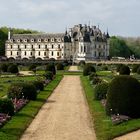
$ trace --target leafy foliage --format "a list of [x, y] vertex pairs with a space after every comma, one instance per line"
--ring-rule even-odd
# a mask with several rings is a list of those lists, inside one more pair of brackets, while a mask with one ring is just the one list
[[56, 71], [54, 63], [49, 63], [48, 65], [47, 63], [46, 70], [47, 71], [49, 71], [52, 72], [55, 76], [56, 72]]
[[130, 68], [128, 66], [124, 65], [123, 64], [120, 68], [119, 74], [122, 75], [130, 75]]
[[108, 83], [103, 82], [101, 83], [97, 85], [96, 85], [94, 93], [94, 99], [97, 100], [105, 99], [106, 97], [107, 92], [109, 85]]
[[18, 66], [15, 64], [10, 64], [8, 67], [7, 72], [14, 73], [18, 73], [19, 69], [18, 71]]
[[84, 76], [90, 75], [92, 72], [96, 72], [96, 71], [95, 67], [91, 64], [87, 64], [84, 66], [83, 73]]
[[59, 63], [56, 65], [57, 69], [58, 70], [64, 70], [64, 66], [63, 63]]
[[114, 79], [112, 81], [109, 87], [107, 94], [107, 98], [106, 111], [108, 115], [115, 114], [119, 114], [128, 116], [133, 118], [137, 118], [140, 117], [139, 107], [140, 97], [140, 84], [137, 79], [134, 78], [130, 76], [126, 75], [122, 75], [118, 76]]

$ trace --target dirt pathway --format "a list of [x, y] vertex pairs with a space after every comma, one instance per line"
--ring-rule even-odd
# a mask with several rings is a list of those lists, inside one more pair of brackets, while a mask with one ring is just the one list
[[64, 76], [64, 77], [58, 86], [45, 104], [41, 109], [36, 117], [31, 124], [27, 129], [21, 139], [22, 140], [96, 140], [95, 132], [94, 131], [90, 121], [90, 117], [88, 108], [83, 93], [82, 87], [80, 81], [80, 77], [78, 76]]
[[125, 135], [114, 139], [115, 140], [140, 140], [140, 130], [137, 130], [137, 131], [129, 133]]

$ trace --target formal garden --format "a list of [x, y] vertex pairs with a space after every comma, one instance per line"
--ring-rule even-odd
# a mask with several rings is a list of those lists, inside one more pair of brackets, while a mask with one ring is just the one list
[[[112, 64], [108, 65], [102, 64], [87, 64], [83, 61], [81, 61], [78, 66], [79, 72], [68, 72], [69, 66], [68, 62], [58, 63], [50, 63], [43, 65], [34, 64], [24, 65], [9, 63], [4, 63], [0, 65], [0, 71], [1, 69], [0, 78], [1, 78], [0, 83], [0, 140], [10, 139], [15, 140], [19, 139], [22, 134], [34, 118], [43, 104], [44, 104], [55, 88], [59, 83], [64, 75], [79, 75], [81, 78], [81, 82], [84, 89], [87, 100], [91, 114], [93, 118], [94, 128], [96, 133], [97, 139], [102, 140], [108, 140], [135, 130], [140, 129], [140, 114], [139, 110], [140, 94], [140, 65], [121, 65]], [[25, 75], [19, 71], [29, 72], [30, 74]]]
[[135, 130], [140, 129], [140, 114], [139, 110], [140, 106], [140, 82], [139, 84], [140, 77], [139, 73], [140, 67], [140, 65], [128, 65], [130, 66], [119, 64], [121, 65], [107, 65], [101, 64], [97, 65], [89, 64], [85, 64], [83, 61], [81, 65], [79, 66], [83, 68], [83, 76], [81, 76], [82, 85], [83, 85], [85, 92], [86, 96], [93, 119], [94, 126], [97, 138], [97, 139], [102, 140], [108, 140]]

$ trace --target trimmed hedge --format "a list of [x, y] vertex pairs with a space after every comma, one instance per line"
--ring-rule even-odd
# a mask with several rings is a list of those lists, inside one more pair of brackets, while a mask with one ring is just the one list
[[94, 72], [92, 72], [89, 76], [89, 80], [92, 81], [94, 77], [97, 77], [97, 74]]
[[96, 71], [95, 67], [91, 64], [87, 64], [84, 66], [83, 73], [84, 76], [90, 75], [92, 72], [96, 72]]
[[43, 81], [33, 81], [33, 83], [36, 88], [36, 90], [44, 91], [42, 90], [44, 90], [44, 86]]
[[52, 72], [50, 71], [46, 71], [46, 74], [45, 72], [44, 76], [46, 79], [47, 80], [53, 80], [53, 76], [54, 76]]
[[108, 83], [102, 82], [103, 83], [98, 83], [100, 84], [96, 85], [94, 93], [94, 98], [95, 100], [99, 100], [106, 99], [107, 92], [109, 85]]
[[10, 115], [10, 116], [14, 115], [14, 106], [11, 100], [9, 99], [0, 99], [0, 113], [4, 113]]
[[46, 70], [47, 71], [49, 71], [52, 72], [55, 76], [56, 72], [56, 71], [54, 63], [49, 63], [48, 65], [47, 63]]
[[123, 64], [120, 68], [119, 74], [122, 75], [130, 75], [130, 68], [128, 66], [124, 65]]
[[140, 65], [133, 65], [132, 70], [133, 73], [136, 73], [138, 69], [140, 66]]
[[118, 76], [114, 79], [112, 81], [110, 85], [107, 93], [107, 97], [106, 112], [108, 115], [115, 114], [119, 114], [128, 116], [133, 118], [137, 118], [140, 117], [139, 105], [140, 101], [140, 84], [137, 79], [133, 78], [133, 77], [126, 75], [122, 75]]
[[56, 65], [57, 69], [58, 70], [64, 70], [64, 65], [61, 63], [59, 63]]
[[8, 98], [12, 98], [13, 99], [17, 98], [18, 99], [22, 98], [30, 100], [35, 100], [37, 96], [37, 94], [36, 87], [32, 84], [34, 83], [28, 83], [30, 82], [25, 83], [26, 82], [22, 83], [14, 83], [10, 85], [12, 86], [10, 86], [7, 94]]
[[18, 73], [19, 72], [18, 67], [16, 64], [10, 64], [8, 67], [7, 72], [14, 73]]

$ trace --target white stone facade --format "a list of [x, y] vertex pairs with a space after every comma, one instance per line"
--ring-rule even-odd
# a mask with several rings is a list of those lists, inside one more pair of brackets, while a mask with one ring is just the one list
[[101, 32], [100, 29], [95, 27], [95, 26], [91, 27], [87, 26], [82, 26], [81, 24], [73, 27], [70, 31], [65, 33], [66, 34], [19, 34], [9, 35], [5, 45], [5, 54], [7, 58], [20, 59], [38, 59], [47, 60], [51, 58], [53, 58], [56, 60], [63, 60], [67, 59], [80, 60], [92, 60], [102, 58], [102, 59], [106, 59], [109, 55], [109, 40], [108, 42], [109, 35]]

